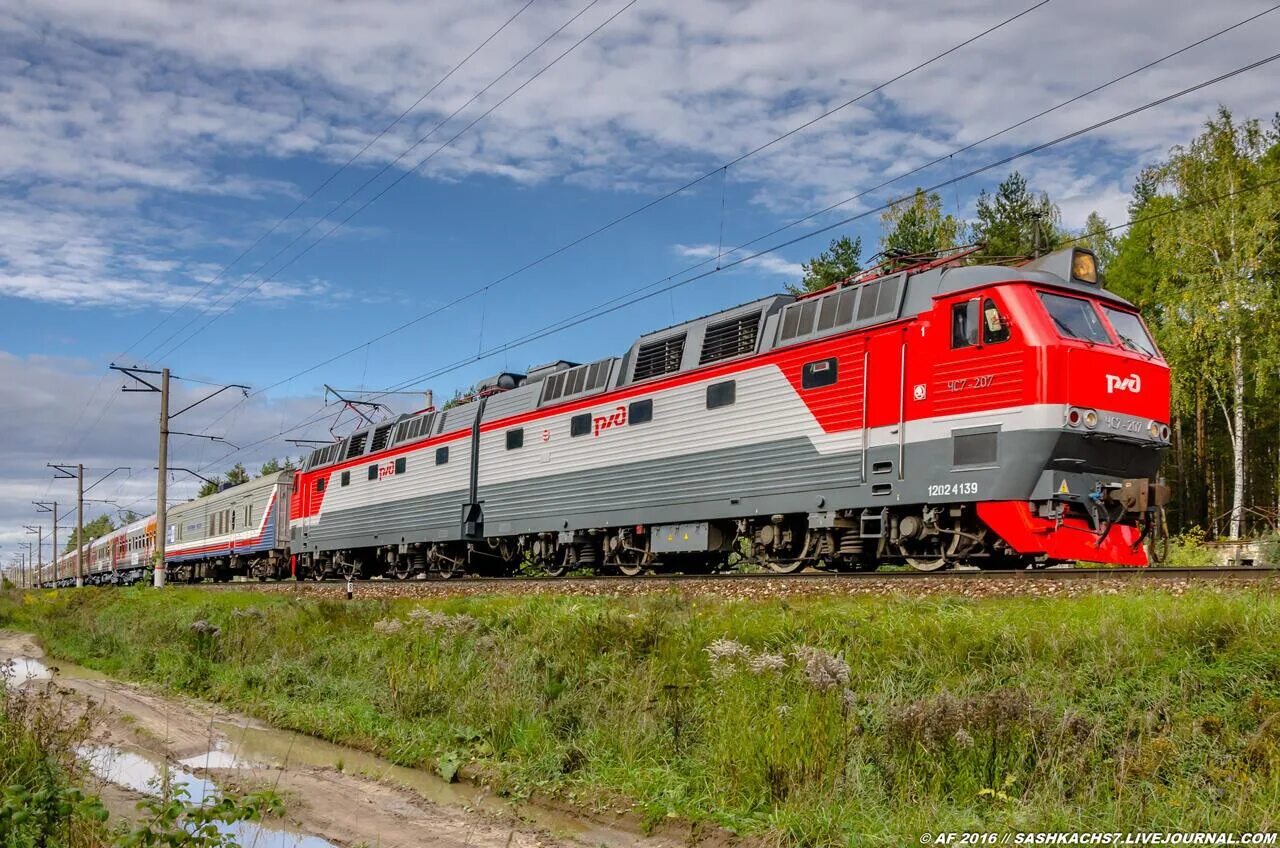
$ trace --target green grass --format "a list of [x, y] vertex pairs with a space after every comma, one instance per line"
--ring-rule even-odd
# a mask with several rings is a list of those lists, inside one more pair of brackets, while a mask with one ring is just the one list
[[0, 600], [0, 624], [37, 631], [51, 653], [114, 674], [225, 703], [282, 726], [375, 751], [397, 762], [451, 773], [460, 766], [487, 774], [509, 793], [553, 792], [585, 804], [631, 802], [649, 823], [671, 816], [712, 822], [788, 846], [903, 844], [927, 831], [1156, 829], [1161, 830], [1269, 830], [1280, 825], [1280, 600], [1263, 589], [1199, 590], [1177, 595], [1153, 591], [1063, 599], [882, 599], [722, 602], [665, 595], [631, 598], [491, 597], [432, 602], [320, 601], [251, 593], [133, 589], [49, 593], [23, 604]]

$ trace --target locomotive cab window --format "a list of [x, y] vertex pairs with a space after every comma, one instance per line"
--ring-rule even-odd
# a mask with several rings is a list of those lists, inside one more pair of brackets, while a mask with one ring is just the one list
[[993, 299], [988, 298], [983, 301], [982, 314], [982, 331], [984, 344], [996, 344], [1008, 341], [1011, 336], [1007, 322]]
[[634, 425], [643, 424], [651, 421], [653, 417], [653, 405], [652, 398], [633, 402], [629, 405], [628, 412], [628, 425]]
[[570, 435], [573, 437], [581, 436], [590, 433], [592, 429], [592, 417], [590, 413], [584, 413], [572, 417], [571, 422]]
[[447, 445], [443, 447], [437, 448], [435, 456], [435, 461], [437, 465], [447, 464], [449, 456], [449, 449]]
[[706, 390], [706, 409], [713, 409], [734, 404], [736, 397], [736, 381], [729, 380], [709, 385]]
[[1092, 302], [1086, 299], [1066, 296], [1040, 291], [1039, 296], [1049, 316], [1051, 322], [1061, 336], [1099, 344], [1114, 344]]
[[377, 464], [370, 464], [367, 469], [367, 480], [377, 480], [379, 473]]
[[523, 428], [519, 428], [506, 431], [506, 449], [511, 450], [518, 449], [524, 446], [524, 432]]
[[325, 478], [318, 478], [315, 483], [315, 492], [323, 492], [325, 489]]
[[340, 486], [346, 487], [350, 484], [350, 471], [342, 471], [340, 479]]
[[1123, 346], [1128, 349], [1139, 353], [1151, 358], [1159, 356], [1159, 352], [1139, 317], [1135, 314], [1104, 305], [1103, 310], [1112, 327]]
[[832, 385], [838, 381], [838, 365], [836, 357], [830, 358], [807, 363], [803, 366], [802, 375], [802, 388], [808, 390]]
[[975, 299], [953, 304], [951, 314], [951, 347], [955, 349], [973, 346], [978, 344], [979, 335], [979, 319], [978, 300]]

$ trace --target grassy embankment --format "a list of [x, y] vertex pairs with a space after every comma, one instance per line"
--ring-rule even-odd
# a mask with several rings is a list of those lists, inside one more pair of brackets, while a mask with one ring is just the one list
[[453, 772], [461, 762], [484, 771], [510, 792], [551, 791], [587, 803], [631, 799], [651, 822], [673, 815], [767, 836], [784, 845], [905, 844], [926, 831], [989, 829], [1275, 829], [1280, 822], [1280, 599], [1263, 589], [1199, 590], [1180, 596], [1154, 591], [1064, 599], [911, 600], [879, 598], [729, 603], [664, 596], [617, 598], [495, 597], [433, 602], [323, 602], [270, 595], [179, 590], [71, 591], [0, 604], [0, 624], [37, 631], [51, 653], [115, 674], [233, 705], [283, 726], [380, 752], [398, 762]]

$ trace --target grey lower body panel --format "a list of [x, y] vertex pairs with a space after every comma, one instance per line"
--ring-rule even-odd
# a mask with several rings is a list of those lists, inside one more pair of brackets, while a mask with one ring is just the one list
[[[906, 444], [901, 451], [897, 445], [871, 446], [864, 461], [860, 451], [821, 455], [808, 439], [787, 439], [741, 448], [718, 450], [479, 486], [486, 537], [634, 525], [730, 519], [749, 516], [910, 505], [1044, 499], [1053, 498], [1064, 480], [1072, 493], [1156, 467], [1160, 451], [1149, 443], [1107, 444], [1109, 468], [1076, 473], [1062, 451], [1087, 450], [1056, 429], [998, 432], [993, 460], [981, 465], [958, 465], [954, 439], [948, 438]], [[303, 534], [294, 531], [296, 552], [461, 540], [461, 514], [468, 493], [462, 491], [325, 514]], [[1060, 471], [1049, 468], [1056, 459], [1067, 460]]]

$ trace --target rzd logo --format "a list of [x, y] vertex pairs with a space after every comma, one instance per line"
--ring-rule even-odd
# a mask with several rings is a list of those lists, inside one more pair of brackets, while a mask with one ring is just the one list
[[625, 425], [627, 421], [627, 407], [620, 405], [613, 414], [608, 415], [596, 416], [593, 419], [593, 437], [598, 437], [602, 431], [617, 426]]
[[1113, 393], [1119, 391], [1140, 392], [1141, 388], [1141, 381], [1139, 376], [1135, 373], [1125, 377], [1109, 374], [1105, 375], [1106, 379], [1107, 393]]

